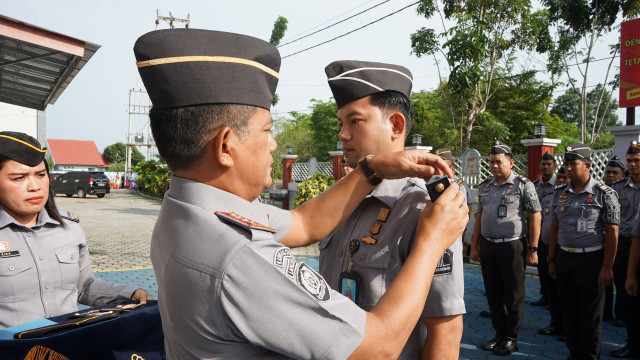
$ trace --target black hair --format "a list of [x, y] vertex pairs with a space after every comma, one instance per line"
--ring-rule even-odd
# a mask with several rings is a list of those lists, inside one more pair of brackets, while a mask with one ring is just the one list
[[214, 133], [218, 130], [226, 126], [237, 132], [243, 140], [248, 134], [248, 122], [256, 111], [255, 106], [231, 104], [209, 104], [175, 108], [159, 108], [153, 107], [149, 112], [151, 128], [158, 151], [171, 170], [188, 169], [194, 165], [202, 156]]
[[405, 138], [407, 137], [411, 129], [413, 111], [409, 99], [402, 93], [395, 91], [382, 91], [369, 96], [370, 104], [388, 112], [400, 112], [405, 118]]
[[[57, 221], [66, 229], [66, 225], [61, 217], [57, 207], [55, 203], [55, 194], [52, 186], [50, 181], [48, 192], [48, 198], [44, 208], [49, 216], [51, 218]], [[3, 167], [5, 162], [10, 159], [0, 154], [0, 170]], [[44, 161], [46, 171], [46, 175], [50, 180], [49, 167], [47, 161]]]

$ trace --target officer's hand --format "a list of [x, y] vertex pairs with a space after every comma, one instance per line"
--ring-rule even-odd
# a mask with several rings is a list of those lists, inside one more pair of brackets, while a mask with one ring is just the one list
[[376, 174], [379, 177], [387, 179], [398, 179], [408, 177], [415, 177], [424, 179], [425, 181], [429, 179], [434, 175], [445, 175], [451, 178], [454, 176], [449, 167], [441, 157], [419, 150], [410, 150], [408, 151], [395, 152], [376, 155], [368, 162], [369, 166]]
[[479, 251], [478, 246], [473, 246], [471, 247], [470, 256], [471, 260], [475, 261], [476, 262], [480, 262]]
[[627, 279], [625, 285], [625, 289], [629, 295], [634, 296], [638, 296], [638, 281], [637, 277], [627, 277]]
[[421, 211], [417, 228], [417, 234], [416, 239], [420, 240], [426, 237], [419, 235], [428, 233], [435, 234], [440, 234], [437, 238], [442, 248], [442, 253], [462, 234], [468, 221], [468, 208], [465, 203], [465, 195], [460, 189], [457, 183], [452, 183], [441, 195], [436, 202], [428, 205]]
[[548, 265], [548, 270], [550, 277], [554, 279], [555, 280], [557, 280], [556, 270], [556, 266], [555, 262], [549, 262]]
[[131, 300], [138, 301], [142, 304], [146, 304], [147, 300], [154, 300], [154, 298], [144, 290], [142, 289], [137, 289], [133, 294], [131, 297]]
[[601, 286], [607, 286], [613, 284], [613, 271], [610, 269], [606, 269], [602, 268], [599, 273], [598, 280], [598, 285]]
[[534, 266], [538, 264], [538, 257], [537, 252], [528, 252], [526, 256], [526, 261], [528, 266], [529, 265]]

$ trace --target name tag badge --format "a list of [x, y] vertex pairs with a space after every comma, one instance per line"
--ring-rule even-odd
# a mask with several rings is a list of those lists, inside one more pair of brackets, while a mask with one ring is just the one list
[[361, 281], [360, 277], [354, 272], [347, 271], [340, 274], [339, 291], [342, 295], [348, 298], [356, 304], [359, 305], [359, 293]]
[[20, 256], [20, 252], [17, 250], [13, 250], [15, 251], [10, 251], [0, 252], [0, 258], [6, 258]]
[[579, 218], [577, 222], [577, 231], [580, 232], [586, 232], [587, 230], [587, 220], [582, 218]]
[[504, 204], [500, 204], [497, 209], [497, 217], [500, 218], [505, 218], [507, 215], [507, 206]]

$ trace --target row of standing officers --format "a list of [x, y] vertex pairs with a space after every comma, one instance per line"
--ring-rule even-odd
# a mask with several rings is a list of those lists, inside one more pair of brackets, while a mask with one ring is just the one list
[[[591, 163], [589, 145], [577, 143], [567, 147], [564, 157], [564, 167], [554, 176], [556, 166], [554, 157], [547, 153], [541, 159], [542, 178], [533, 183], [524, 177], [515, 175], [511, 170], [514, 163], [510, 148], [505, 143], [495, 140], [490, 155], [490, 168], [492, 176], [479, 185], [478, 210], [472, 240], [471, 259], [480, 261], [495, 337], [480, 345], [481, 350], [493, 351], [495, 355], [507, 355], [517, 350], [517, 337], [522, 323], [524, 308], [524, 265], [538, 265], [541, 285], [548, 302], [551, 319], [549, 326], [538, 330], [542, 335], [560, 335], [562, 340], [566, 340], [571, 359], [598, 359], [600, 354], [602, 323], [606, 286], [616, 283], [618, 304], [623, 309], [629, 339], [626, 346], [611, 353], [614, 357], [638, 356], [640, 352], [639, 305], [637, 295], [638, 243], [630, 253], [632, 236], [640, 236], [637, 213], [640, 202], [640, 146], [635, 141], [628, 147], [627, 160], [630, 176], [617, 182], [610, 187], [594, 179], [590, 174]], [[525, 212], [529, 215], [527, 234]]]

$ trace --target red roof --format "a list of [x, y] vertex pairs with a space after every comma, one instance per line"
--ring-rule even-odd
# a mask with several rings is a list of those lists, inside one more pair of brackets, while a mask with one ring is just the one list
[[105, 160], [98, 150], [94, 141], [72, 140], [47, 139], [48, 146], [55, 164], [58, 165], [92, 165], [100, 167], [108, 167], [109, 165]]

